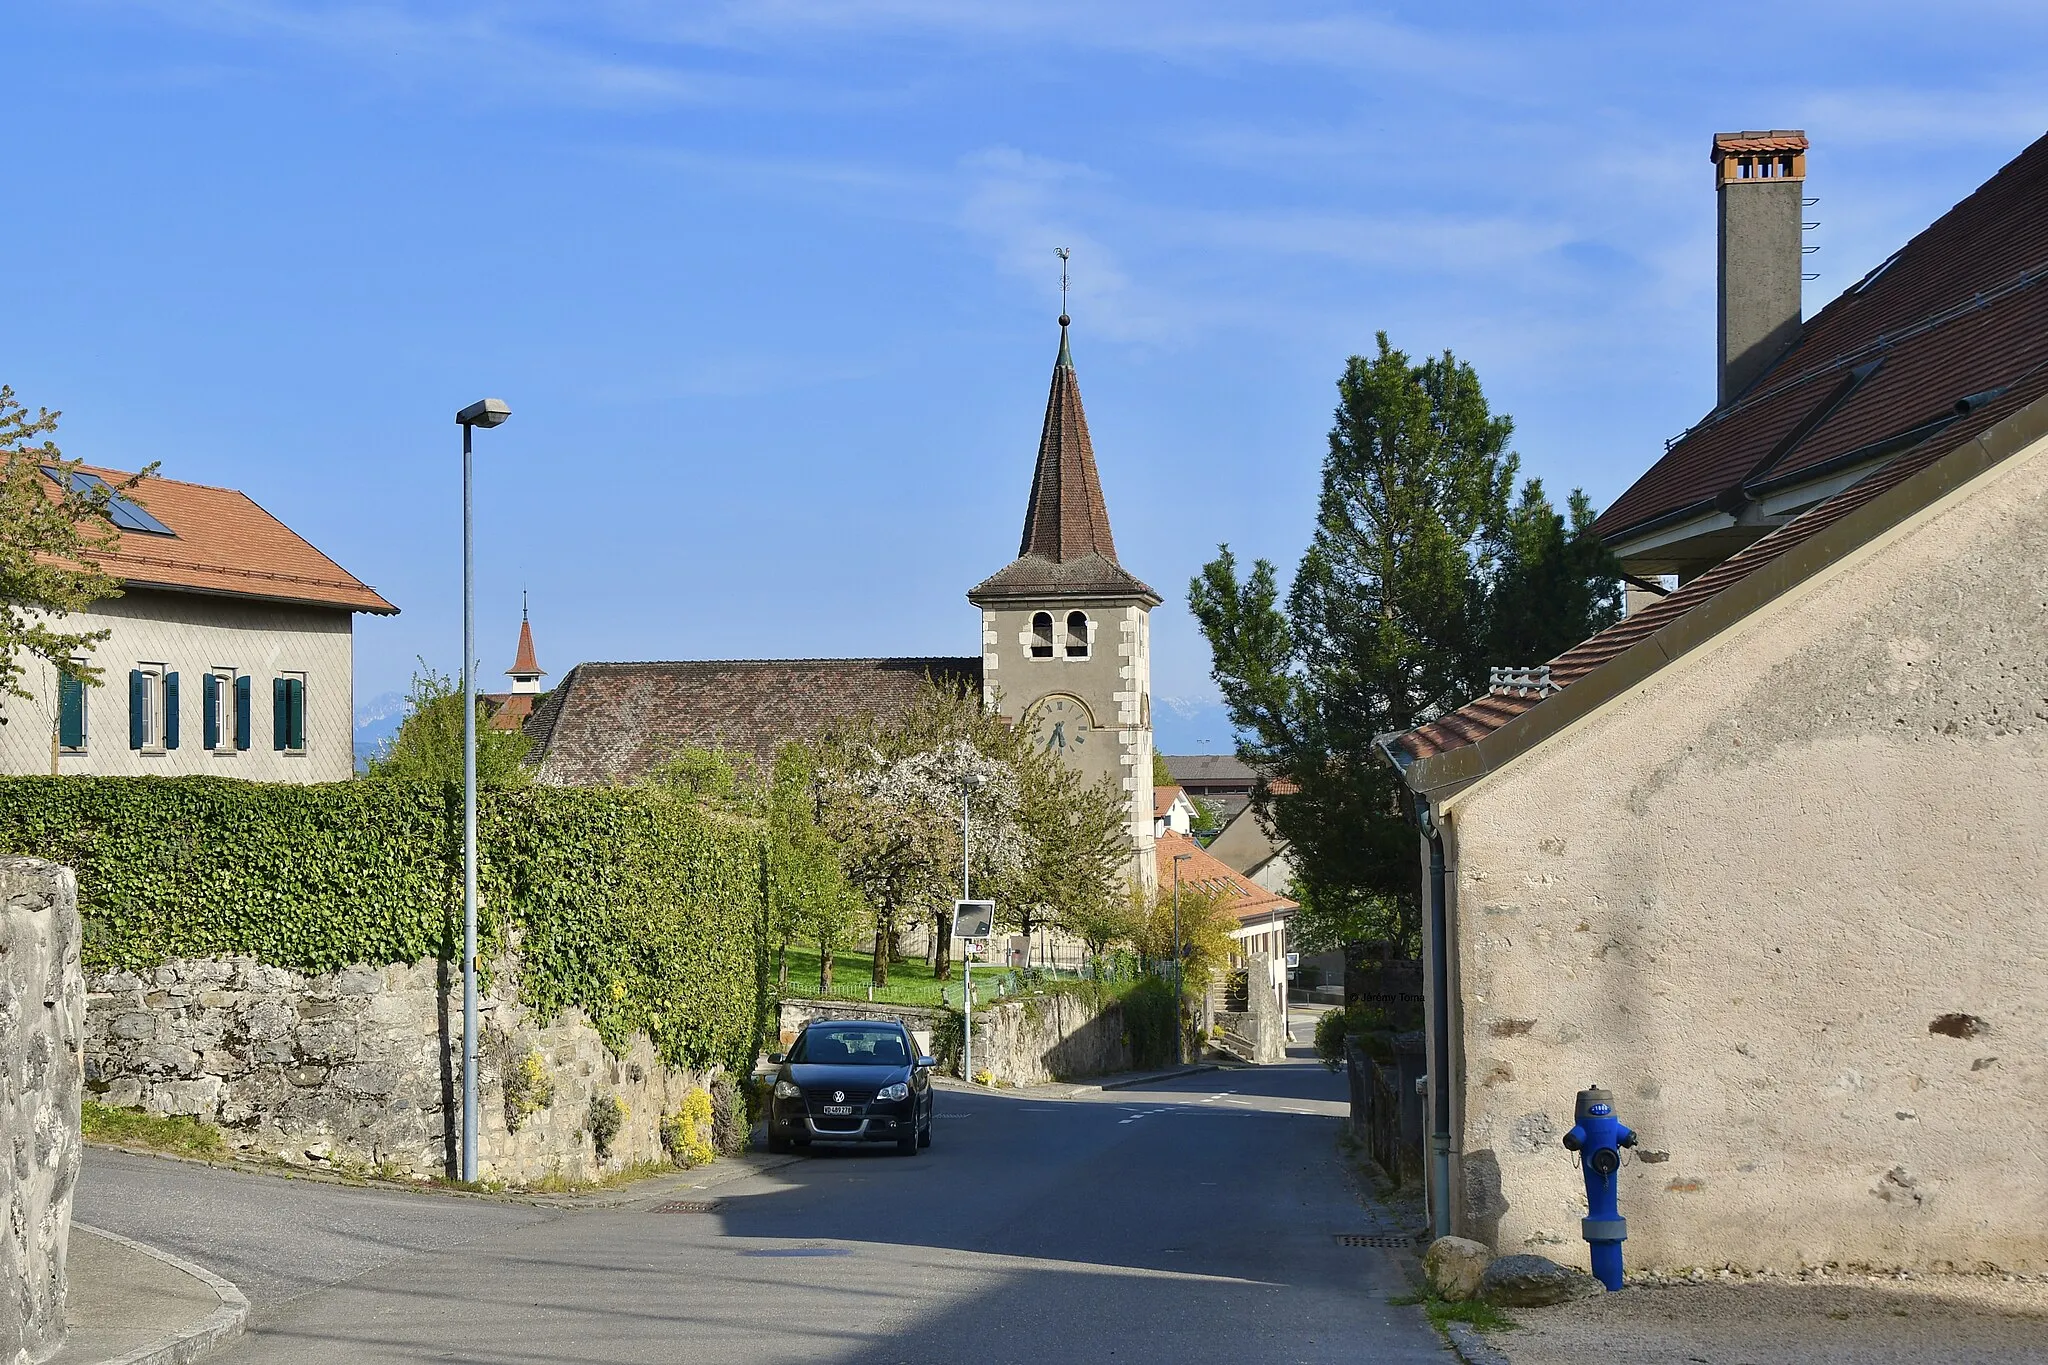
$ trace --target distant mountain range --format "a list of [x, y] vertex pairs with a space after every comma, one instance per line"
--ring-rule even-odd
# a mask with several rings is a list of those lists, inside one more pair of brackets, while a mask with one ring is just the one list
[[405, 715], [406, 696], [398, 692], [386, 692], [357, 703], [354, 721], [354, 751], [357, 771], [362, 771], [366, 767], [367, 759], [376, 752], [383, 742], [396, 733]]

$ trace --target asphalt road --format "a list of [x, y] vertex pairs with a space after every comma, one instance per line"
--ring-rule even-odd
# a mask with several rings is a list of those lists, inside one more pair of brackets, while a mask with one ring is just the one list
[[1386, 1250], [1341, 1247], [1340, 1234], [1387, 1232], [1347, 1180], [1336, 1144], [1342, 1081], [1304, 1060], [1282, 1067], [1206, 1073], [1137, 1089], [1066, 1098], [949, 1090], [940, 1095], [933, 1148], [915, 1157], [865, 1150], [823, 1152], [723, 1182], [694, 1198], [718, 1201], [714, 1213], [657, 1213], [650, 1205], [566, 1212], [475, 1200], [345, 1188], [89, 1150], [77, 1200], [78, 1218], [168, 1248], [236, 1281], [253, 1301], [251, 1332], [220, 1361], [309, 1363], [438, 1360], [474, 1362], [1176, 1362], [1443, 1362], [1448, 1358], [1416, 1308], [1388, 1305], [1406, 1285]]

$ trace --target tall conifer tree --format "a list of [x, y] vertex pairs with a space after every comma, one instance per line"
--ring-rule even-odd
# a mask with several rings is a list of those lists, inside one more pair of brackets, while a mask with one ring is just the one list
[[1508, 449], [1513, 421], [1491, 413], [1475, 372], [1449, 352], [1416, 364], [1381, 335], [1374, 357], [1351, 357], [1341, 377], [1313, 537], [1282, 604], [1274, 565], [1262, 559], [1243, 577], [1227, 545], [1190, 585], [1190, 605], [1211, 645], [1215, 677], [1240, 735], [1239, 756], [1272, 779], [1285, 779], [1294, 789], [1279, 796], [1263, 781], [1254, 797], [1261, 816], [1293, 848], [1305, 902], [1316, 908], [1310, 938], [1330, 942], [1373, 936], [1414, 942], [1419, 925], [1415, 838], [1403, 789], [1374, 741], [1414, 726], [1484, 691], [1490, 664], [1540, 663], [1612, 620], [1613, 568], [1590, 534], [1591, 506], [1574, 493], [1570, 535], [1533, 480], [1510, 505], [1519, 458]]

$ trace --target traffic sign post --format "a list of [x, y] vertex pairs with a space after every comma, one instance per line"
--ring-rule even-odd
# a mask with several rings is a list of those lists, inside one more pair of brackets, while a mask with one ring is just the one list
[[963, 1078], [970, 1084], [974, 1083], [972, 1064], [972, 986], [971, 969], [977, 943], [985, 942], [993, 933], [994, 901], [963, 900], [955, 901], [953, 936], [962, 942], [963, 984]]

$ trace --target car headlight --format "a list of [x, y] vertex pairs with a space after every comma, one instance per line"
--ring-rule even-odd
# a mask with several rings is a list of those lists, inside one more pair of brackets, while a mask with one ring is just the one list
[[877, 1099], [881, 1101], [898, 1101], [906, 1099], [909, 1093], [909, 1088], [907, 1083], [900, 1082], [882, 1087], [877, 1094]]
[[802, 1094], [801, 1088], [791, 1080], [778, 1080], [773, 1088], [775, 1097], [785, 1099], [794, 1099], [801, 1098]]

